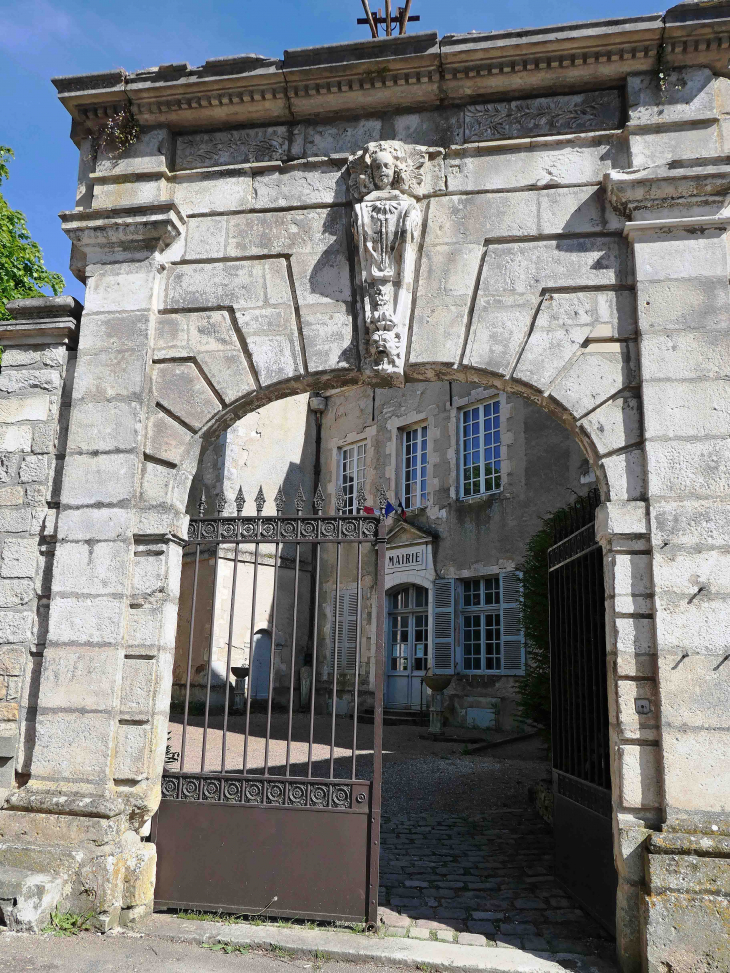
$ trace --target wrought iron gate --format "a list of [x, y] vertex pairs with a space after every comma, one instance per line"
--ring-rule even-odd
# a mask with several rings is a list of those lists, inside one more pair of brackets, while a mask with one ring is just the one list
[[577, 500], [555, 528], [554, 545], [548, 551], [551, 665], [552, 740], [556, 874], [583, 906], [614, 933], [617, 879], [613, 858], [604, 586], [602, 549], [595, 539], [595, 512], [601, 500], [597, 489]]
[[[338, 492], [335, 515], [323, 515], [324, 498], [318, 487], [311, 517], [303, 513], [305, 499], [300, 486], [293, 516], [285, 516], [283, 492], [276, 494], [276, 516], [263, 516], [264, 496], [258, 491], [255, 516], [243, 516], [244, 498], [239, 489], [235, 516], [225, 515], [225, 501], [219, 500], [217, 516], [207, 518], [201, 501], [199, 518], [190, 519], [187, 554], [193, 565], [182, 730], [174, 767], [167, 763], [162, 780], [162, 798], [153, 833], [158, 855], [155, 908], [189, 908], [246, 914], [377, 922], [384, 654], [385, 515], [363, 516], [364, 495], [358, 494], [355, 515], [344, 515], [344, 497]], [[258, 599], [262, 598], [261, 563], [273, 574], [273, 589], [268, 589], [273, 644], [285, 625], [292, 626], [280, 639], [289, 643], [285, 761], [282, 729], [280, 768], [272, 774], [272, 705], [274, 696], [276, 644], [270, 646], [263, 760], [251, 756], [261, 740], [252, 733], [252, 684], [245, 667], [233, 666], [234, 620], [242, 570], [247, 571], [245, 600], [250, 603], [249, 671], [253, 660]], [[348, 758], [335, 757], [338, 669], [342, 664], [341, 570], [356, 571], [356, 623], [352, 735]], [[300, 620], [300, 581], [306, 566], [310, 572], [314, 624], [310, 631], [312, 680], [308, 709], [308, 739], [299, 740], [300, 763], [293, 760], [294, 674], [303, 639]], [[372, 621], [375, 661], [375, 707], [372, 780], [357, 778], [358, 693], [366, 614]], [[231, 583], [225, 677], [219, 687], [223, 713], [215, 720], [213, 704], [214, 634], [221, 631], [220, 598], [223, 572]], [[322, 655], [331, 645], [331, 722], [328, 727], [329, 746], [315, 743], [315, 694]], [[333, 552], [333, 625], [340, 638], [317, 638], [324, 547]], [[210, 620], [205, 687], [195, 687], [194, 657], [201, 658], [199, 612]], [[288, 550], [294, 590], [282, 591], [283, 551]], [[196, 722], [191, 690], [204, 693], [204, 716]], [[363, 554], [377, 563], [367, 573], [376, 580], [369, 589], [363, 583]], [[242, 755], [230, 760], [233, 738], [242, 743]], [[203, 586], [204, 562], [213, 578]], [[293, 612], [287, 612], [286, 599], [293, 598]], [[236, 692], [231, 689], [231, 674], [236, 677]], [[318, 762], [326, 772], [315, 773]], [[217, 749], [211, 760], [211, 742]]]

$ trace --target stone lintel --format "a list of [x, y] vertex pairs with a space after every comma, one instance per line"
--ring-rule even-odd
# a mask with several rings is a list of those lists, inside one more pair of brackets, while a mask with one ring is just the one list
[[40, 344], [66, 344], [75, 348], [78, 337], [78, 329], [83, 307], [74, 297], [65, 295], [49, 297], [45, 296], [35, 298], [14, 300], [6, 303], [6, 308], [14, 320], [0, 322], [0, 342], [5, 346]]
[[250, 55], [210, 60], [195, 68], [182, 61], [122, 76], [116, 71], [54, 79], [60, 98], [73, 118], [75, 138], [93, 135], [126, 102], [142, 125], [166, 125], [175, 131], [200, 127], [266, 124], [337, 115], [351, 110], [359, 114], [463, 103], [465, 98], [512, 97], [623, 86], [629, 74], [654, 71], [661, 46], [665, 66], [702, 66], [727, 77], [727, 49], [730, 44], [730, 9], [726, 3], [682, 4], [664, 18], [660, 14], [564, 24], [536, 29], [439, 36], [432, 32], [285, 51], [284, 61]]
[[[676, 229], [682, 229], [701, 224], [703, 220], [720, 218], [721, 223], [729, 217], [721, 217], [727, 195], [730, 191], [730, 156], [714, 157], [672, 161], [664, 164], [638, 169], [608, 172], [604, 175], [603, 182], [609, 202], [619, 215], [637, 222], [626, 230], [630, 233], [641, 231], [640, 223], [657, 223], [651, 217], [656, 210], [680, 209], [691, 210], [686, 216], [676, 220], [659, 218], [670, 227], [676, 223]], [[691, 216], [692, 209], [697, 210], [697, 218]]]
[[31, 783], [8, 795], [4, 807], [10, 810], [106, 819], [114, 818], [124, 813], [125, 805], [121, 799], [113, 796], [70, 791], [64, 792], [57, 789], [47, 789], [39, 785], [35, 786]]
[[184, 216], [172, 200], [154, 203], [89, 210], [64, 211], [60, 214], [63, 230], [75, 245], [89, 257], [103, 257], [103, 253], [114, 253], [164, 250], [179, 236], [186, 221]]

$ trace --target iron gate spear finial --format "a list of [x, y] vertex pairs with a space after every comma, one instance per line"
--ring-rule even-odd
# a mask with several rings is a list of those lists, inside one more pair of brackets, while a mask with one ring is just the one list
[[244, 508], [245, 502], [245, 498], [241, 486], [239, 486], [239, 489], [236, 495], [235, 500], [235, 504], [238, 516], [241, 516]]
[[225, 496], [222, 491], [219, 495], [216, 506], [219, 516], [223, 515], [226, 505], [226, 501]]
[[275, 497], [274, 501], [278, 516], [281, 516], [285, 502], [285, 497], [281, 485], [280, 485]]
[[302, 484], [300, 483], [294, 502], [298, 514], [302, 514], [301, 513], [304, 507], [305, 501], [305, 495], [302, 488]]
[[199, 517], [202, 518], [204, 517], [206, 508], [206, 502], [204, 492], [202, 492], [200, 498], [198, 502], [198, 509]]
[[265, 497], [263, 491], [262, 486], [260, 486], [255, 499], [255, 504], [258, 516], [260, 516], [265, 504]]
[[317, 514], [321, 514], [324, 505], [325, 499], [324, 495], [321, 488], [321, 484], [318, 484], [313, 501], [313, 508]]

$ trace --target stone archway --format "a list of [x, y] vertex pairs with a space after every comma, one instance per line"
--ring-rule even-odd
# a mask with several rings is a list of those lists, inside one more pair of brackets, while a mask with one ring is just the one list
[[[555, 118], [543, 136], [493, 140], [481, 104], [466, 108], [447, 94], [436, 122], [416, 98], [405, 113], [397, 100], [409, 73], [394, 54], [392, 93], [346, 111], [393, 109], [387, 127], [423, 147], [420, 238], [411, 263], [411, 305], [402, 347], [405, 380], [464, 377], [528, 396], [570, 427], [589, 455], [607, 501], [598, 513], [598, 533], [606, 550], [616, 858], [619, 875], [619, 950], [626, 969], [638, 968], [641, 921], [651, 969], [674, 941], [672, 918], [679, 907], [691, 911], [706, 942], [724, 942], [706, 895], [721, 886], [718, 910], [727, 913], [727, 889], [702, 863], [711, 858], [724, 876], [730, 820], [727, 774], [717, 755], [726, 743], [724, 539], [727, 535], [727, 195], [730, 179], [723, 146], [727, 81], [709, 70], [724, 70], [685, 27], [687, 12], [671, 21], [669, 64], [695, 63], [660, 85], [655, 73], [629, 74], [649, 48], [634, 38], [631, 56], [565, 50], [559, 37], [527, 40], [536, 76], [558, 65], [563, 85], [622, 85], [630, 124], [602, 99], [593, 131], [563, 131]], [[212, 167], [201, 154], [207, 135], [175, 135], [176, 126], [198, 124], [202, 108], [177, 91], [178, 122], [154, 86], [174, 83], [161, 76], [140, 95], [139, 113], [158, 120], [125, 157], [82, 172], [81, 207], [63, 216], [88, 293], [80, 329], [74, 305], [49, 302], [17, 308], [16, 321], [2, 330], [7, 421], [31, 424], [16, 440], [17, 486], [32, 481], [42, 440], [32, 423], [48, 425], [44, 462], [57, 462], [60, 494], [36, 508], [24, 499], [5, 523], [2, 564], [9, 573], [24, 549], [37, 571], [39, 537], [44, 559], [55, 542], [52, 581], [32, 607], [2, 609], [8, 645], [20, 646], [34, 689], [23, 705], [21, 772], [0, 813], [4, 863], [44, 861], [53, 848], [59, 877], [48, 901], [96, 890], [102, 925], [150, 904], [153, 852], [139, 837], [156, 806], [164, 751], [185, 502], [200, 442], [255, 406], [295, 391], [401, 379], [400, 372], [374, 375], [373, 330], [363, 297], [372, 279], [355, 258], [344, 157], [385, 136], [380, 117], [314, 125], [305, 113], [307, 131], [218, 133]], [[435, 53], [401, 55], [448, 63], [449, 77], [469, 78], [475, 98], [507, 70], [482, 39], [456, 53], [458, 38]], [[67, 91], [83, 141], [115, 103], [108, 78], [90, 92]], [[350, 66], [347, 84], [320, 78], [315, 89], [272, 73], [300, 99], [340, 97], [360, 69]], [[228, 125], [244, 99], [217, 93], [222, 114], [202, 125]], [[243, 123], [279, 120], [273, 93]], [[727, 31], [726, 21], [703, 21], [702, 31]], [[666, 43], [663, 23], [652, 35], [654, 45]], [[650, 714], [636, 712], [637, 698], [650, 700]], [[68, 344], [78, 330], [78, 353], [68, 357]], [[17, 702], [5, 721], [17, 732]], [[411, 205], [394, 198], [395, 210], [414, 214]], [[430, 67], [417, 82], [429, 92]], [[699, 878], [682, 877], [690, 860]], [[624, 52], [625, 34], [609, 42]]]

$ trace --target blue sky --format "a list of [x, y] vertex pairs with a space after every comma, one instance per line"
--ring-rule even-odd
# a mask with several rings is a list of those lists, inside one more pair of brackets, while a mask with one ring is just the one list
[[[49, 78], [124, 67], [128, 72], [162, 63], [186, 61], [195, 66], [209, 58], [251, 52], [277, 57], [290, 48], [367, 38], [367, 28], [354, 23], [362, 13], [360, 0], [177, 0], [169, 3], [134, 0], [101, 3], [96, 0], [0, 0], [0, 142], [15, 149], [10, 180], [1, 187], [11, 206], [25, 211], [33, 237], [41, 244], [48, 268], [63, 273], [69, 292], [83, 301], [83, 287], [67, 272], [70, 244], [60, 229], [57, 213], [74, 205], [77, 151], [68, 137], [71, 120], [57, 98]], [[413, 0], [412, 13], [421, 14], [421, 22], [409, 30], [437, 30], [440, 35], [478, 30], [496, 30], [613, 17], [643, 15], [662, 8], [648, 0], [613, 0], [607, 5], [597, 0], [447, 0]], [[371, 7], [384, 6], [383, 0], [372, 0]]]

